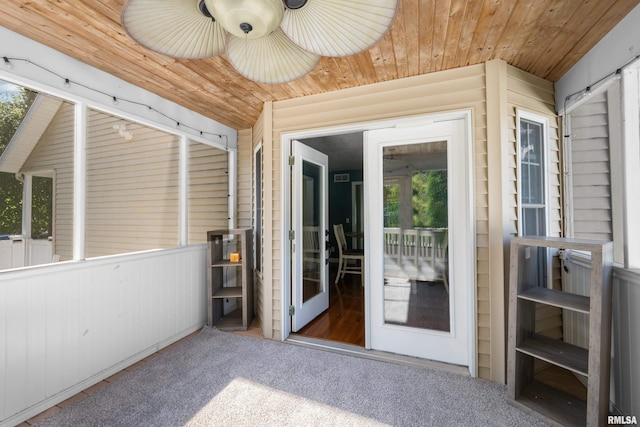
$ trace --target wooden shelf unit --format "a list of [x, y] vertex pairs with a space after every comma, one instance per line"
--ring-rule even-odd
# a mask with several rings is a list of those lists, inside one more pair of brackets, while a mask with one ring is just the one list
[[[609, 405], [610, 344], [611, 340], [611, 297], [613, 254], [613, 242], [547, 237], [516, 237], [511, 240], [510, 253], [510, 273], [507, 392], [511, 403], [556, 425], [597, 426], [606, 426]], [[540, 248], [550, 250], [581, 251], [589, 252], [591, 256], [590, 296], [584, 296], [546, 288], [538, 283], [536, 271], [547, 261], [541, 261]], [[544, 304], [572, 311], [588, 314], [589, 330], [589, 348], [584, 348], [535, 333], [537, 304]], [[582, 401], [534, 380], [534, 365], [537, 359], [587, 377], [587, 402]], [[549, 260], [549, 255], [542, 251], [544, 258]]]
[[[230, 331], [237, 330], [247, 330], [253, 318], [253, 255], [252, 246], [253, 238], [251, 229], [229, 229], [227, 230], [216, 230], [207, 232], [207, 241], [208, 245], [207, 256], [208, 273], [207, 294], [207, 325], [217, 327], [218, 329]], [[239, 253], [239, 260], [235, 262], [231, 260], [231, 253]]]

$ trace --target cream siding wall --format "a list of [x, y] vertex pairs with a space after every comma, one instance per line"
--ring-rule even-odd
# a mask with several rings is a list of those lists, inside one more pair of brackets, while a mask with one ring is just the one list
[[[475, 268], [477, 360], [478, 376], [504, 382], [505, 358], [504, 350], [505, 332], [504, 315], [506, 308], [504, 297], [506, 290], [504, 251], [509, 236], [517, 231], [516, 130], [516, 107], [548, 116], [551, 124], [552, 152], [552, 231], [560, 232], [560, 189], [558, 132], [557, 121], [553, 109], [554, 93], [552, 84], [511, 67], [501, 60], [489, 63], [311, 96], [265, 104], [265, 109], [252, 130], [252, 147], [264, 137], [263, 151], [265, 166], [263, 172], [264, 200], [264, 229], [265, 260], [264, 277], [258, 310], [263, 310], [262, 326], [265, 336], [275, 338], [282, 337], [281, 313], [282, 261], [281, 188], [281, 138], [283, 133], [361, 123], [454, 110], [472, 109], [474, 214], [476, 250]], [[496, 139], [499, 167], [504, 171], [496, 176], [489, 171], [489, 135]], [[505, 106], [491, 113], [495, 118], [488, 120], [487, 89], [488, 84], [497, 91], [497, 103]], [[239, 169], [252, 167], [252, 160], [243, 155]], [[498, 204], [490, 213], [490, 195], [497, 192]], [[499, 213], [498, 221], [491, 222], [492, 215]], [[487, 74], [486, 70], [491, 67], [498, 71]]]
[[[86, 256], [90, 257], [177, 246], [179, 242], [179, 181], [178, 171], [179, 141], [177, 136], [127, 121], [128, 129], [133, 132], [133, 139], [127, 142], [112, 126], [126, 122], [121, 119], [96, 111], [89, 110], [87, 140], [87, 171]], [[72, 260], [73, 202], [73, 188], [74, 106], [65, 101], [24, 165], [22, 172], [55, 170], [54, 207], [54, 254], [61, 254], [61, 260]], [[189, 243], [202, 243], [206, 241], [206, 230], [226, 228], [228, 217], [228, 164], [226, 151], [202, 144], [189, 142]]]
[[57, 113], [63, 102], [61, 99], [46, 95], [38, 94], [14, 135], [10, 143], [2, 154], [3, 158], [2, 167], [4, 172], [15, 173], [19, 171], [25, 161], [28, 157]]
[[[478, 375], [484, 378], [491, 378], [491, 344], [489, 292], [491, 281], [489, 276], [487, 192], [489, 187], [487, 168], [487, 143], [485, 89], [485, 65], [479, 65], [458, 69], [312, 96], [273, 103], [273, 135], [271, 151], [273, 155], [274, 183], [273, 197], [274, 201], [273, 219], [274, 229], [272, 248], [276, 265], [280, 267], [280, 214], [280, 142], [282, 133], [310, 129], [373, 121], [454, 110], [472, 109], [473, 118], [474, 193], [476, 217], [475, 226], [478, 258], [475, 265], [478, 302], [477, 310], [478, 364]], [[281, 295], [280, 271], [274, 271], [273, 312], [274, 319], [280, 319]], [[280, 335], [282, 330], [278, 329], [273, 335]]]
[[572, 229], [568, 232], [574, 237], [579, 238], [609, 241], [613, 240], [612, 201], [612, 193], [611, 184], [608, 92], [604, 92], [593, 96], [589, 101], [572, 111], [568, 116], [570, 139], [570, 164], [571, 176], [569, 180], [571, 191]]
[[228, 155], [226, 151], [199, 143], [189, 142], [188, 177], [189, 181], [188, 194], [188, 243], [205, 243], [207, 230], [226, 229], [228, 225], [228, 183], [229, 179], [228, 168]]
[[247, 165], [247, 167], [238, 167], [237, 190], [237, 227], [242, 228], [253, 228], [253, 214], [254, 210], [252, 189], [253, 185], [253, 145], [251, 137], [252, 135], [251, 129], [238, 131], [238, 165]]
[[178, 173], [179, 141], [176, 136], [127, 121], [128, 129], [133, 132], [133, 139], [127, 141], [112, 127], [126, 121], [91, 109], [88, 118], [87, 142], [86, 257], [92, 257], [178, 246], [179, 240], [179, 178]]
[[[238, 172], [237, 225], [241, 228], [250, 228], [254, 229], [254, 248], [262, 243], [257, 240], [256, 229], [254, 226], [255, 217], [254, 172], [254, 150], [253, 133], [252, 129], [238, 130]], [[259, 325], [263, 325], [263, 300], [264, 302], [262, 275], [257, 270], [257, 263], [254, 263], [254, 290], [253, 294], [254, 298], [254, 311], [255, 321]], [[254, 256], [258, 253], [254, 250]]]
[[73, 190], [74, 168], [73, 161], [74, 139], [74, 105], [64, 101], [60, 108], [23, 166], [20, 172], [49, 171], [55, 171], [54, 188], [54, 210], [52, 219], [54, 224], [53, 253], [60, 255], [61, 261], [73, 259]]
[[[508, 67], [509, 138], [508, 149], [508, 210], [510, 214], [508, 221], [508, 231], [511, 236], [517, 235], [518, 225], [520, 212], [518, 204], [517, 190], [519, 186], [518, 180], [517, 135], [518, 131], [517, 110], [529, 112], [546, 118], [549, 124], [548, 135], [548, 206], [549, 228], [546, 235], [553, 236], [562, 236], [562, 204], [561, 145], [559, 121], [555, 112], [555, 96], [553, 84], [545, 80], [536, 77], [514, 67]], [[544, 305], [538, 305], [536, 315], [536, 331], [556, 338], [562, 338], [562, 314], [560, 309]], [[553, 258], [554, 281], [553, 288], [561, 289], [559, 265], [557, 258]]]
[[[280, 336], [274, 335], [273, 316], [273, 298], [274, 290], [272, 285], [273, 271], [273, 253], [264, 249], [269, 248], [273, 234], [273, 230], [264, 224], [273, 217], [267, 213], [272, 211], [274, 201], [270, 198], [274, 171], [265, 165], [270, 163], [273, 156], [273, 150], [264, 147], [269, 147], [270, 143], [263, 144], [262, 157], [262, 222], [256, 225], [261, 231], [262, 240], [255, 243], [260, 246], [262, 271], [256, 272], [256, 298], [255, 313], [264, 337], [278, 339]], [[251, 158], [256, 147], [265, 140], [270, 141], [264, 136], [271, 133], [272, 103], [268, 102], [250, 132], [238, 132], [239, 145], [246, 144], [251, 146]], [[249, 168], [253, 170], [253, 161], [246, 163], [241, 163], [239, 168]], [[255, 205], [255, 193], [252, 200], [252, 213]], [[254, 188], [252, 184], [252, 195]]]
[[562, 185], [560, 143], [560, 133], [557, 116], [555, 112], [555, 100], [553, 84], [548, 81], [538, 78], [516, 68], [508, 66], [509, 138], [509, 174], [510, 180], [509, 189], [512, 216], [511, 221], [510, 232], [517, 233], [518, 211], [516, 189], [518, 188], [516, 180], [517, 176], [517, 143], [516, 139], [517, 127], [516, 111], [518, 109], [546, 117], [549, 122], [548, 148], [549, 154], [548, 164], [549, 168], [549, 226], [548, 235], [553, 236], [560, 236], [562, 232], [562, 198], [561, 191]]

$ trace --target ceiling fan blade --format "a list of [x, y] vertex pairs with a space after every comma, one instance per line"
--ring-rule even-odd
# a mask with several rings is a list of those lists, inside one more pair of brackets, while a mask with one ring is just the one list
[[227, 57], [239, 73], [252, 80], [261, 83], [284, 83], [301, 77], [313, 69], [319, 60], [320, 56], [306, 51], [290, 41], [279, 27], [270, 34], [264, 37], [254, 39], [242, 38], [231, 35], [227, 41]]
[[345, 56], [357, 54], [371, 47], [386, 33], [392, 22], [397, 10], [398, 0], [308, 0], [304, 6], [297, 9], [285, 8], [281, 27], [287, 36], [295, 43], [306, 50], [324, 56]]
[[210, 16], [206, 16], [200, 8], [198, 0], [129, 0], [125, 5], [121, 13], [121, 22], [124, 29], [131, 38], [140, 44], [154, 51], [174, 57], [192, 59], [203, 58], [217, 55], [225, 51], [226, 31], [215, 21]]

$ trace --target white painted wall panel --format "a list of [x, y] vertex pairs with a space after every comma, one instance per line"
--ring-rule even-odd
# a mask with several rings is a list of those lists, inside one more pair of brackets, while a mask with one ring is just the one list
[[637, 363], [640, 359], [640, 317], [640, 271], [632, 270], [614, 269], [613, 291], [613, 321], [612, 354], [612, 375], [611, 400], [617, 413], [625, 415], [640, 415], [640, 367]]
[[194, 245], [187, 247], [108, 257], [79, 262], [62, 263], [0, 273], [0, 425], [14, 425], [67, 398], [201, 327], [205, 320], [205, 245]]
[[[626, 415], [635, 415], [640, 413], [640, 368], [637, 363], [640, 358], [640, 313], [638, 309], [640, 305], [640, 272], [618, 268], [614, 268], [613, 281], [612, 315], [613, 329], [611, 349], [611, 384], [610, 399], [616, 413]], [[564, 291], [589, 296], [590, 266], [580, 256], [574, 255], [566, 264], [569, 272], [563, 274], [564, 286]], [[563, 310], [564, 338], [566, 342], [583, 347], [588, 347], [588, 315]]]

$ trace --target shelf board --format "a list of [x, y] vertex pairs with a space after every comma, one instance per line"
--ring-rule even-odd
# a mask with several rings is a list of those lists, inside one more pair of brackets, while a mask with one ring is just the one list
[[557, 425], [564, 426], [585, 426], [587, 408], [586, 402], [547, 385], [541, 383], [537, 381], [534, 381], [525, 386], [515, 400], [509, 399], [509, 403], [520, 408], [529, 413]]
[[585, 296], [573, 294], [541, 287], [531, 287], [518, 295], [518, 298], [554, 306], [579, 312], [589, 314], [590, 298]]
[[243, 319], [242, 312], [239, 308], [225, 315], [215, 323], [215, 327], [220, 330], [229, 331], [248, 330], [243, 324]]
[[582, 375], [588, 376], [588, 350], [565, 342], [537, 334], [532, 334], [516, 347], [516, 350], [534, 357], [540, 359]]
[[217, 261], [214, 261], [211, 266], [212, 267], [223, 267], [232, 266], [241, 267], [242, 265], [242, 260], [238, 262], [232, 262], [228, 260], [221, 260]]
[[217, 299], [226, 298], [243, 297], [243, 287], [223, 287], [218, 290], [213, 294], [212, 298]]

